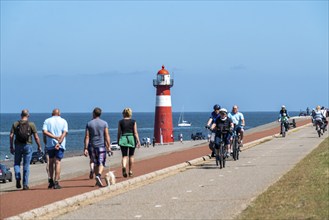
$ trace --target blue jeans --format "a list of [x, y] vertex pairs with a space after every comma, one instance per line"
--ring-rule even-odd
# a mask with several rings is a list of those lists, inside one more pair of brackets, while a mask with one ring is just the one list
[[23, 144], [25, 145], [15, 145], [15, 157], [14, 166], [15, 176], [16, 180], [20, 180], [21, 178], [20, 166], [22, 158], [23, 158], [23, 185], [27, 185], [28, 187], [28, 183], [30, 168], [30, 163], [32, 155], [32, 145], [28, 144]]

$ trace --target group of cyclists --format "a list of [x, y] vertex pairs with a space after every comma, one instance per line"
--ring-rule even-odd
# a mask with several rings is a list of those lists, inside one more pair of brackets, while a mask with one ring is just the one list
[[[205, 127], [211, 131], [209, 142], [209, 148], [212, 150], [211, 157], [216, 157], [216, 162], [217, 164], [217, 159], [220, 155], [224, 154], [224, 158], [227, 158], [231, 156], [233, 152], [233, 148], [232, 147], [234, 138], [238, 137], [238, 141], [239, 149], [243, 146], [243, 141], [245, 121], [244, 116], [239, 110], [237, 105], [233, 105], [231, 112], [228, 112], [227, 109], [223, 108], [218, 104], [215, 104], [208, 120]], [[312, 112], [312, 121], [318, 131], [318, 128], [324, 132], [328, 123], [326, 118], [328, 113], [324, 107], [317, 106]], [[285, 126], [287, 132], [289, 126], [289, 122], [288, 120], [290, 117], [286, 108], [283, 104], [280, 111], [278, 120]], [[220, 151], [220, 146], [224, 146], [224, 153]], [[225, 167], [225, 161], [223, 167], [220, 163], [220, 168]]]
[[[211, 134], [209, 143], [209, 147], [212, 152], [211, 157], [217, 157], [221, 154], [220, 149], [221, 144], [224, 144], [224, 157], [228, 159], [233, 152], [232, 146], [233, 134], [237, 134], [239, 136], [238, 143], [241, 148], [243, 145], [243, 137], [245, 122], [244, 115], [238, 110], [238, 106], [234, 105], [231, 112], [228, 112], [226, 108], [222, 108], [216, 103], [213, 107], [213, 111], [205, 127], [211, 131]], [[222, 169], [222, 163], [220, 167]]]

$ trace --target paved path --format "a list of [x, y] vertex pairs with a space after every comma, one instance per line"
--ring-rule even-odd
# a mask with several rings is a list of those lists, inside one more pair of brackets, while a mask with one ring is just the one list
[[272, 140], [258, 145], [244, 152], [240, 160], [227, 162], [227, 167], [221, 170], [216, 166], [214, 160], [209, 161], [186, 168], [180, 172], [156, 182], [151, 183], [118, 195], [114, 195], [109, 198], [56, 217], [56, 219], [90, 219], [94, 218], [99, 219], [232, 219], [239, 213], [248, 206], [251, 201], [273, 184], [305, 156], [318, 146], [318, 144], [328, 136], [328, 132], [323, 138], [318, 138], [313, 128], [310, 124], [309, 126], [292, 133], [285, 138], [275, 138]]
[[[47, 190], [46, 176], [44, 169], [44, 165], [33, 165], [31, 172], [31, 190], [27, 191], [16, 190], [12, 183], [1, 184], [1, 188], [2, 194], [0, 195], [1, 209], [1, 219], [41, 207], [38, 211], [33, 211], [30, 217], [49, 212], [58, 208], [58, 205], [47, 205], [52, 204], [57, 201], [62, 201], [69, 202], [65, 199], [81, 194], [85, 197], [90, 195], [84, 195], [90, 191], [97, 196], [110, 190], [115, 192], [115, 188], [119, 188], [120, 184], [117, 184], [112, 187], [99, 189], [94, 186], [94, 180], [88, 180], [88, 159], [83, 157], [75, 157], [63, 160], [63, 173], [61, 183], [64, 189], [60, 190]], [[135, 167], [135, 178], [130, 178], [126, 179], [122, 177], [119, 165], [120, 156], [119, 153], [111, 159], [111, 164], [116, 172], [117, 182], [127, 185], [131, 185], [139, 179], [147, 179], [144, 174], [152, 173], [151, 177], [161, 175], [153, 172], [161, 169], [179, 164], [208, 154], [209, 150], [206, 143], [198, 142], [187, 142], [183, 144], [177, 143], [170, 145], [146, 149], [142, 148], [138, 152], [136, 157], [137, 161]], [[246, 135], [246, 143], [254, 140], [274, 134], [278, 132], [278, 123], [267, 130], [257, 132], [257, 128], [253, 134]], [[296, 122], [298, 126], [309, 123], [309, 119], [305, 120], [301, 119]], [[77, 202], [85, 200], [86, 198], [79, 198], [71, 201], [72, 205]], [[17, 206], [17, 199], [18, 197], [21, 205]], [[22, 216], [27, 217], [26, 212]], [[292, 129], [291, 133], [294, 133]]]

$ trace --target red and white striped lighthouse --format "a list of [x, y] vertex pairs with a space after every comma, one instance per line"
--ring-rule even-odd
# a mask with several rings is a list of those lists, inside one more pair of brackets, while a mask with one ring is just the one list
[[163, 65], [162, 69], [157, 72], [157, 78], [153, 80], [153, 86], [156, 87], [156, 103], [155, 114], [154, 129], [154, 133], [155, 143], [161, 143], [159, 144], [167, 143], [171, 143], [174, 141], [173, 136], [172, 110], [171, 101], [170, 89], [173, 85], [173, 79], [170, 79], [170, 75]]

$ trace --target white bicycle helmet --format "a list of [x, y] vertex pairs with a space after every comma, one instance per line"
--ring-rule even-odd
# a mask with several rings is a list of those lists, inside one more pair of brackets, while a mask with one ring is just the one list
[[227, 109], [223, 108], [222, 109], [221, 107], [220, 112], [223, 112], [227, 114]]
[[225, 113], [225, 117], [224, 118], [220, 117], [221, 120], [224, 121], [227, 119], [227, 110], [225, 108], [221, 108], [220, 111], [220, 113]]

